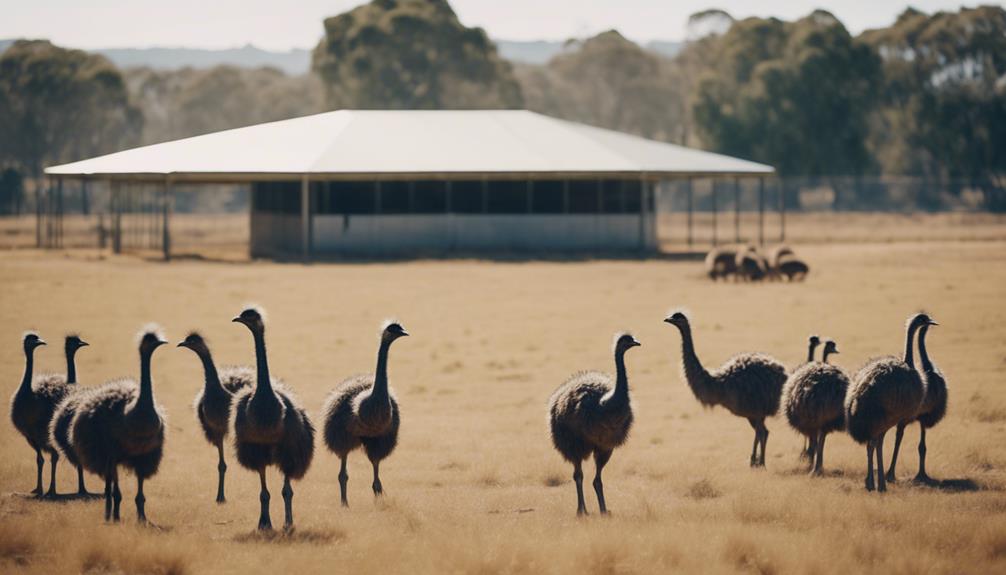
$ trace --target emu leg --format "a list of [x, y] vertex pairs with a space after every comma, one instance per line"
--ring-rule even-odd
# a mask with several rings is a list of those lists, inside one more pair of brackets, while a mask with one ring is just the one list
[[765, 467], [766, 462], [767, 440], [769, 436], [769, 431], [765, 425], [764, 420], [760, 420], [761, 430], [761, 453], [759, 463], [759, 467]]
[[110, 474], [106, 474], [104, 495], [105, 509], [105, 521], [107, 522], [111, 520], [112, 508], [112, 480]]
[[137, 480], [137, 493], [135, 497], [135, 502], [136, 506], [138, 523], [142, 525], [147, 523], [147, 519], [145, 513], [145, 502], [146, 500], [143, 491], [144, 478], [138, 477]]
[[886, 486], [885, 477], [883, 473], [884, 466], [883, 459], [883, 451], [884, 437], [887, 433], [883, 433], [876, 442], [876, 454], [878, 475], [877, 473], [878, 484], [877, 488], [880, 493], [886, 492]]
[[601, 514], [608, 514], [604, 495], [602, 476], [602, 470], [612, 455], [612, 451], [595, 451], [594, 455], [596, 471], [593, 485], [599, 504], [599, 509]]
[[347, 491], [348, 482], [347, 461], [347, 456], [345, 455], [341, 457], [341, 468], [338, 477], [340, 485], [341, 499], [341, 505], [344, 507], [348, 507]]
[[759, 443], [760, 436], [757, 421], [753, 418], [749, 418], [749, 422], [755, 432], [750, 462], [750, 467], [756, 467], [758, 464], [757, 451]]
[[117, 467], [113, 472], [113, 490], [112, 494], [113, 500], [113, 508], [112, 512], [113, 516], [113, 522], [119, 523], [120, 519], [120, 505], [122, 498], [121, 492], [119, 486]]
[[375, 496], [381, 496], [383, 493], [383, 487], [379, 477], [379, 467], [380, 461], [372, 461], [373, 469], [373, 481], [372, 488]]
[[289, 476], [284, 476], [284, 485], [282, 491], [282, 495], [284, 500], [285, 512], [284, 530], [290, 531], [293, 527], [293, 519], [292, 502], [294, 493], [291, 485]]
[[216, 500], [217, 503], [226, 503], [224, 484], [225, 486], [225, 475], [227, 468], [224, 458], [223, 448], [222, 443], [217, 445], [218, 451], [218, 490]]
[[44, 492], [42, 480], [44, 460], [40, 450], [36, 449], [37, 478], [36, 487], [30, 492], [34, 495], [41, 497]]
[[78, 486], [77, 497], [91, 497], [94, 495], [87, 491], [85, 484], [83, 471], [82, 466], [78, 465], [76, 466], [77, 472]]
[[896, 465], [905, 428], [905, 424], [899, 423], [897, 426], [894, 448], [889, 468], [887, 472], [886, 479], [889, 482], [896, 482]]
[[587, 515], [584, 498], [582, 480], [583, 480], [582, 463], [578, 461], [574, 463], [574, 468], [573, 479], [576, 485], [578, 502], [577, 515], [580, 516]]
[[260, 517], [258, 525], [258, 530], [272, 530], [272, 527], [269, 510], [270, 495], [267, 487], [265, 469], [259, 470], [260, 480], [260, 505], [261, 503]]
[[810, 475], [819, 476], [822, 474], [823, 462], [823, 456], [826, 434], [825, 432], [821, 431], [818, 434], [818, 438], [816, 441], [816, 448], [814, 456], [814, 464]]
[[927, 484], [933, 483], [933, 481], [926, 472], [925, 467], [925, 462], [927, 450], [926, 443], [926, 428], [920, 424], [920, 441], [918, 446], [919, 460], [919, 469], [915, 479], [916, 482]]
[[57, 497], [56, 482], [56, 470], [59, 459], [59, 455], [58, 451], [53, 450], [50, 457], [50, 481], [49, 488], [46, 494], [46, 497], [53, 498]]
[[865, 481], [865, 486], [868, 491], [873, 491], [875, 487], [874, 484], [874, 452], [875, 440], [870, 439], [867, 443], [867, 454], [868, 464], [867, 473]]

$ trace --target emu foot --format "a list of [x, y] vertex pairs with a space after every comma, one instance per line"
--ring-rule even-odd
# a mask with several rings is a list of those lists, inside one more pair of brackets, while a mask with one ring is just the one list
[[933, 486], [938, 485], [939, 482], [933, 479], [924, 473], [919, 473], [913, 478], [913, 483], [920, 485], [929, 486]]
[[872, 477], [868, 477], [865, 482], [865, 488], [869, 491], [874, 491], [875, 489], [874, 481]]
[[896, 483], [897, 481], [896, 475], [893, 471], [889, 471], [886, 475], [885, 477], [887, 482], [890, 483]]

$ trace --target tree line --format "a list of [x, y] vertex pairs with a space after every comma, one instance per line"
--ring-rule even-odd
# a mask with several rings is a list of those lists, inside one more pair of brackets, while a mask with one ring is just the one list
[[[0, 212], [11, 212], [23, 204], [24, 182], [38, 178], [44, 167], [134, 146], [340, 108], [441, 109], [520, 108], [667, 141], [721, 152], [774, 165], [780, 175], [848, 181], [880, 175], [914, 176], [939, 184], [946, 193], [959, 194], [965, 187], [981, 190], [986, 209], [1006, 212], [1006, 10], [995, 5], [928, 14], [908, 8], [889, 26], [853, 36], [837, 18], [821, 9], [791, 22], [768, 17], [737, 20], [717, 9], [691, 16], [686, 46], [673, 59], [647, 50], [613, 31], [568, 43], [562, 52], [542, 66], [505, 61], [482, 29], [463, 26], [446, 0], [376, 0], [324, 21], [325, 35], [315, 47], [311, 74], [293, 77], [271, 68], [248, 69], [226, 66], [197, 70], [117, 69], [103, 57], [41, 41], [17, 40], [0, 57]], [[849, 186], [835, 199], [838, 207], [853, 208], [866, 204], [869, 186]], [[921, 197], [922, 207], [939, 208], [939, 196]]]

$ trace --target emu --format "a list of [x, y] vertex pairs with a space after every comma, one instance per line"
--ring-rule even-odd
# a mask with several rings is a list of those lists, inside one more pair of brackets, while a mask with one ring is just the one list
[[[918, 333], [918, 349], [921, 366], [921, 374], [926, 391], [924, 400], [915, 419], [920, 424], [920, 441], [918, 446], [919, 458], [919, 468], [914, 481], [918, 483], [930, 484], [934, 481], [929, 477], [925, 469], [926, 449], [926, 436], [927, 430], [933, 427], [941, 421], [946, 413], [948, 398], [947, 383], [941, 372], [930, 360], [925, 343], [929, 327], [939, 325], [932, 321], [921, 326]], [[897, 428], [896, 439], [890, 467], [886, 479], [891, 482], [895, 481], [895, 475], [896, 463], [902, 438], [906, 424], [900, 422]]]
[[640, 344], [630, 333], [616, 334], [613, 347], [616, 370], [614, 382], [609, 374], [593, 371], [577, 372], [553, 392], [548, 402], [548, 413], [552, 442], [561, 455], [574, 466], [573, 478], [576, 485], [578, 505], [577, 515], [587, 515], [583, 492], [582, 462], [593, 454], [596, 471], [593, 483], [601, 514], [607, 514], [601, 474], [613, 451], [626, 441], [633, 422], [633, 414], [624, 357], [626, 351]]
[[788, 379], [783, 389], [783, 406], [788, 421], [793, 428], [810, 439], [811, 453], [810, 469], [813, 476], [822, 474], [824, 445], [827, 434], [845, 428], [844, 400], [849, 383], [848, 378], [841, 369], [828, 363], [829, 355], [839, 353], [835, 341], [827, 340], [824, 347], [822, 361], [807, 363], [796, 370]]
[[[816, 348], [820, 345], [821, 341], [818, 335], [812, 334], [808, 339], [808, 353], [806, 361], [802, 364], [798, 365], [797, 369], [805, 365], [813, 362]], [[808, 459], [813, 460], [813, 446], [814, 438], [805, 435], [804, 445], [800, 455], [801, 459]]]
[[195, 353], [201, 361], [204, 372], [204, 387], [195, 396], [194, 407], [201, 427], [208, 442], [215, 446], [218, 452], [218, 485], [216, 503], [225, 503], [225, 476], [227, 468], [223, 451], [224, 440], [227, 435], [233, 396], [241, 390], [252, 385], [254, 375], [251, 369], [246, 367], [225, 367], [218, 373], [208, 346], [202, 336], [196, 332], [192, 332], [176, 346], [189, 349]]
[[736, 277], [749, 281], [762, 281], [767, 275], [768, 271], [763, 257], [752, 248], [742, 251], [738, 251], [735, 259], [736, 273]]
[[715, 281], [720, 278], [726, 279], [728, 276], [736, 274], [737, 268], [735, 261], [737, 251], [724, 248], [713, 248], [707, 255], [705, 259], [705, 265], [707, 274], [709, 278]]
[[70, 441], [82, 466], [105, 480], [105, 520], [120, 521], [120, 495], [118, 466], [132, 471], [137, 477], [137, 492], [135, 499], [138, 522], [146, 525], [144, 481], [156, 474], [162, 458], [165, 435], [165, 423], [162, 408], [155, 403], [151, 373], [151, 361], [154, 351], [166, 342], [158, 327], [150, 325], [144, 328], [139, 340], [140, 372], [139, 384], [129, 378], [111, 381], [87, 393], [80, 402], [70, 428]]
[[240, 390], [233, 398], [231, 420], [238, 461], [246, 469], [258, 472], [260, 480], [260, 514], [258, 530], [272, 530], [269, 508], [270, 496], [266, 480], [266, 467], [276, 464], [284, 476], [283, 496], [285, 507], [284, 529], [289, 530], [293, 527], [292, 499], [294, 494], [290, 481], [302, 479], [310, 467], [314, 451], [314, 427], [305, 410], [298, 405], [291, 392], [280, 383], [270, 378], [265, 341], [265, 324], [263, 313], [257, 308], [251, 307], [244, 310], [231, 321], [245, 325], [253, 336], [256, 359], [256, 384]]
[[918, 329], [932, 321], [928, 315], [921, 313], [910, 317], [907, 323], [905, 348], [902, 358], [890, 356], [872, 360], [859, 370], [854, 377], [846, 395], [845, 405], [846, 423], [848, 431], [854, 440], [861, 444], [866, 443], [868, 462], [865, 486], [871, 492], [874, 488], [874, 453], [876, 453], [877, 477], [877, 491], [886, 492], [883, 458], [883, 443], [886, 432], [896, 425], [912, 421], [917, 415], [926, 393], [924, 382], [914, 367], [913, 340]]
[[[34, 332], [26, 332], [23, 337], [23, 348], [25, 356], [25, 369], [21, 383], [11, 398], [11, 420], [15, 427], [25, 438], [36, 454], [36, 487], [30, 492], [37, 497], [56, 496], [56, 469], [60, 453], [50, 445], [48, 431], [49, 425], [56, 407], [68, 393], [65, 379], [57, 376], [41, 375], [37, 378], [33, 377], [34, 353], [37, 348], [47, 344]], [[48, 492], [44, 493], [42, 480], [44, 461], [42, 451], [50, 453], [51, 478]]]
[[780, 276], [785, 276], [787, 280], [791, 282], [796, 281], [803, 281], [809, 273], [809, 267], [804, 261], [794, 258], [784, 258], [780, 263], [777, 269]]
[[57, 405], [50, 423], [49, 430], [49, 442], [51, 447], [58, 450], [77, 471], [78, 489], [75, 497], [88, 498], [97, 496], [87, 491], [84, 479], [83, 470], [76, 453], [69, 439], [70, 425], [82, 399], [89, 390], [76, 385], [77, 381], [75, 362], [75, 354], [81, 348], [89, 345], [76, 334], [66, 336], [64, 349], [66, 357], [67, 367], [66, 381], [68, 385], [66, 397]]
[[[754, 443], [750, 463], [751, 467], [763, 467], [765, 463], [765, 453], [769, 432], [765, 424], [765, 418], [775, 415], [779, 410], [782, 388], [787, 378], [786, 369], [780, 362], [766, 355], [757, 353], [746, 353], [735, 356], [711, 373], [703, 367], [696, 354], [688, 317], [681, 311], [670, 314], [664, 321], [678, 328], [682, 338], [683, 372], [685, 380], [695, 396], [704, 407], [722, 405], [735, 415], [746, 418], [755, 431]], [[759, 444], [762, 450], [758, 455]]]
[[375, 374], [352, 376], [342, 382], [331, 392], [324, 406], [324, 437], [327, 447], [341, 459], [339, 478], [342, 507], [348, 506], [347, 492], [348, 482], [347, 459], [350, 452], [362, 446], [373, 467], [373, 479], [372, 488], [375, 496], [383, 495], [383, 487], [379, 475], [380, 462], [389, 456], [396, 447], [400, 422], [399, 408], [393, 391], [389, 387], [387, 371], [388, 357], [391, 344], [398, 339], [409, 335], [398, 321], [388, 321], [382, 326]]

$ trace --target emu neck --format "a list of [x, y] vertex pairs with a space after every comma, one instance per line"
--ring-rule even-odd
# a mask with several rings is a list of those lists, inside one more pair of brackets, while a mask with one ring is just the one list
[[918, 336], [918, 344], [920, 360], [922, 369], [926, 372], [931, 372], [933, 369], [933, 365], [930, 359], [926, 348], [925, 341], [928, 330], [928, 326], [923, 326], [920, 330]]
[[905, 349], [903, 357], [903, 362], [914, 369], [913, 341], [915, 333], [918, 328], [914, 323], [907, 328]]
[[620, 407], [627, 403], [629, 398], [627, 372], [624, 358], [625, 350], [620, 350], [615, 353], [616, 376], [615, 385], [613, 392], [608, 401], [608, 405], [614, 407]]
[[263, 331], [258, 330], [254, 330], [253, 334], [255, 346], [257, 374], [257, 385], [255, 395], [258, 396], [265, 394], [271, 394], [272, 390]]
[[388, 357], [391, 341], [382, 339], [379, 349], [373, 389], [371, 397], [377, 399], [388, 399], [388, 386], [387, 367]]
[[154, 402], [153, 397], [151, 371], [151, 361], [153, 350], [148, 351], [141, 351], [140, 356], [141, 369], [140, 370], [140, 392], [136, 407], [137, 410], [153, 409]]
[[223, 390], [211, 353], [207, 348], [198, 352], [204, 371], [205, 391], [207, 394]]
[[825, 350], [822, 357], [822, 361], [824, 364], [828, 364], [828, 360], [831, 353], [830, 351]]
[[25, 358], [26, 356], [25, 370], [21, 384], [19, 388], [19, 393], [24, 392], [30, 392], [33, 373], [33, 361], [34, 349], [26, 346], [25, 349]]
[[65, 352], [66, 353], [67, 373], [67, 384], [74, 384], [77, 382], [75, 365], [75, 356], [76, 350], [68, 347]]
[[716, 404], [716, 398], [711, 385], [709, 374], [702, 365], [696, 354], [690, 326], [679, 327], [682, 338], [682, 357], [685, 375], [688, 385], [702, 404]]
[[812, 344], [809, 344], [807, 360], [808, 364], [809, 363], [814, 361], [814, 353], [816, 348], [816, 344], [810, 343]]

